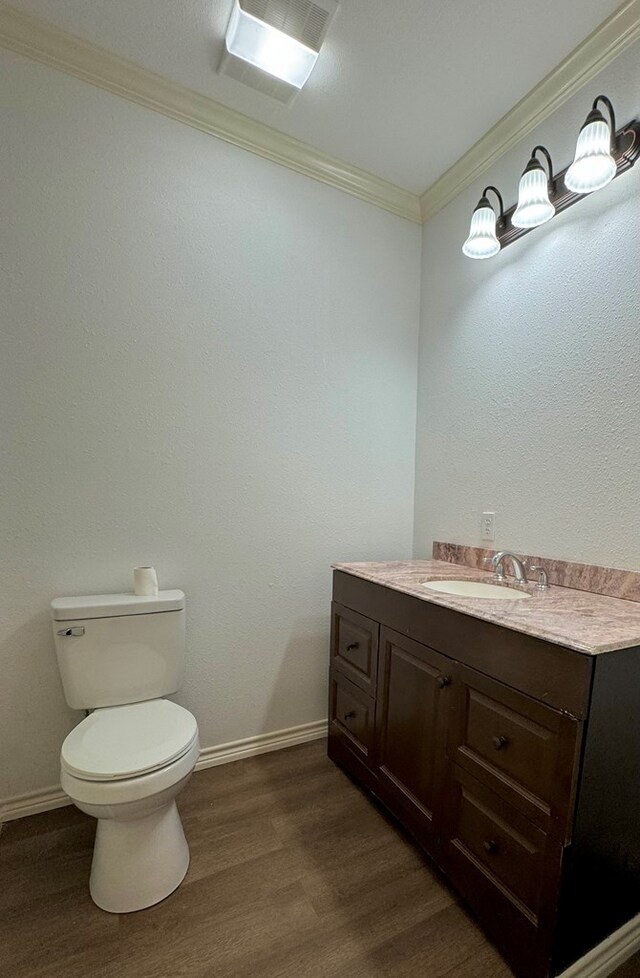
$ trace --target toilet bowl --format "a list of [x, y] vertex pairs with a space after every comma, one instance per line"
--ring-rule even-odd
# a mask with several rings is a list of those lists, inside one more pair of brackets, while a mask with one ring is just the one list
[[199, 754], [197, 721], [189, 711], [164, 698], [96, 709], [71, 731], [63, 743], [61, 753], [61, 786], [79, 809], [98, 819], [90, 881], [90, 893], [95, 903], [104, 910], [115, 913], [125, 913], [149, 907], [163, 899], [179, 886], [188, 869], [189, 853], [175, 799], [191, 776]]

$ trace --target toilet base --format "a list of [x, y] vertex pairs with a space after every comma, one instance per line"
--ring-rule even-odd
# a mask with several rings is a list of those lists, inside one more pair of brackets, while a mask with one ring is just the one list
[[146, 908], [161, 901], [177, 888], [185, 877], [189, 863], [189, 851], [175, 799], [149, 814], [124, 820], [110, 818], [98, 819], [90, 881], [90, 895], [99, 908], [112, 913], [126, 913]]

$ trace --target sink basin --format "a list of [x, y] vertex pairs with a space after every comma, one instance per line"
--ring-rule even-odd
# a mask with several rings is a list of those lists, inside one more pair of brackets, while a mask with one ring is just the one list
[[466, 580], [436, 580], [432, 581], [422, 582], [422, 586], [441, 593], [470, 598], [481, 598], [493, 600], [518, 600], [530, 598], [529, 593], [507, 586], [500, 586], [488, 583]]

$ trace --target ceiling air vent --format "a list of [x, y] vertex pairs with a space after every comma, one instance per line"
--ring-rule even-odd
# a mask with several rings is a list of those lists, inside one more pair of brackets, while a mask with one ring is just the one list
[[329, 26], [338, 6], [337, 0], [234, 0], [219, 71], [283, 103], [288, 103], [304, 84], [311, 73]]

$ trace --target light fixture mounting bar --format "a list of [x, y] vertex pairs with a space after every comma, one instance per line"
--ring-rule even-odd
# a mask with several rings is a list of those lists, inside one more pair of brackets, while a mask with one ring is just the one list
[[[615, 132], [612, 153], [617, 166], [614, 179], [633, 167], [640, 157], [640, 120], [634, 120]], [[555, 208], [556, 214], [570, 207], [591, 194], [576, 194], [566, 187], [564, 178], [570, 166], [553, 175], [553, 186], [550, 186], [550, 199]], [[518, 204], [514, 204], [497, 223], [496, 234], [502, 249], [536, 228], [521, 228], [514, 226], [511, 220]]]

